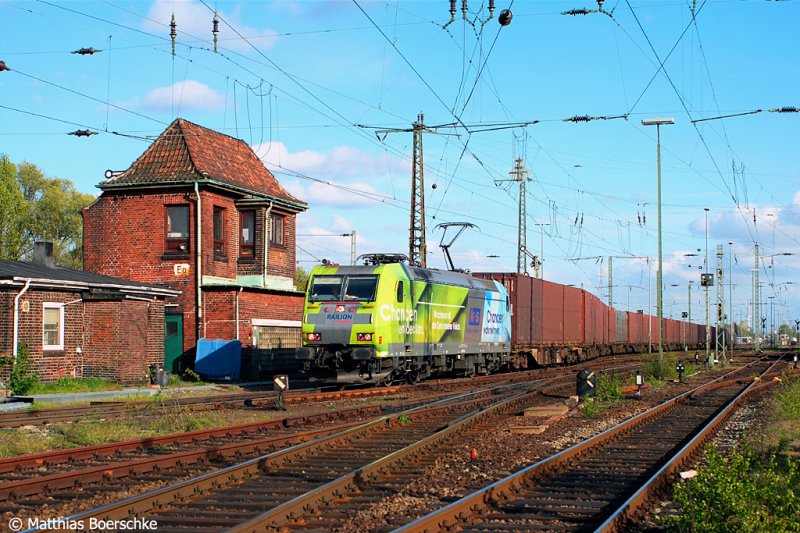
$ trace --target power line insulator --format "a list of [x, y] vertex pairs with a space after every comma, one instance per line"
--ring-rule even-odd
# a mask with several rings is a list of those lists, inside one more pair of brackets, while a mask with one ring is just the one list
[[176, 28], [176, 22], [174, 13], [173, 12], [170, 24], [170, 33], [172, 48], [172, 52], [173, 58], [175, 55], [175, 49], [177, 33]]
[[782, 108], [772, 109], [769, 111], [780, 113], [796, 113], [800, 112], [800, 109], [796, 107], [780, 107]]
[[95, 49], [92, 47], [88, 47], [90, 48], [80, 48], [79, 50], [73, 51], [72, 50], [71, 54], [84, 55], [93, 55], [93, 54], [101, 52], [103, 50]]
[[68, 133], [68, 135], [72, 135], [78, 137], [89, 137], [93, 135], [97, 135], [97, 132], [96, 132], [86, 129], [82, 130], [78, 130], [71, 132]]
[[498, 21], [501, 26], [508, 26], [511, 22], [513, 16], [512, 12], [508, 9], [504, 9], [499, 13]]
[[217, 53], [218, 49], [218, 45], [219, 23], [219, 18], [216, 12], [215, 12], [213, 20], [212, 32], [213, 36], [214, 48], [214, 52]]

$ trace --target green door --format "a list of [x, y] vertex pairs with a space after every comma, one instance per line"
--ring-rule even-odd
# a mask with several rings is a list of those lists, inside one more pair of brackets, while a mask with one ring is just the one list
[[165, 333], [164, 364], [165, 370], [178, 374], [182, 369], [180, 366], [180, 359], [183, 352], [183, 319], [182, 315], [165, 315]]

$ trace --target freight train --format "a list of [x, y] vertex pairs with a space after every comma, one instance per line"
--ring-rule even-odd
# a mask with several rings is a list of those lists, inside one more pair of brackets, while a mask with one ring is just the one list
[[[403, 254], [370, 254], [360, 257], [365, 264], [354, 266], [322, 265], [313, 268], [308, 281], [302, 323], [302, 347], [295, 352], [302, 371], [312, 380], [343, 383], [406, 381], [413, 382], [433, 376], [452, 374], [467, 376], [553, 364], [573, 363], [605, 355], [645, 351], [658, 341], [657, 317], [615, 310], [585, 290], [513, 273], [468, 273], [460, 271], [429, 269], [410, 265]], [[693, 349], [705, 344], [705, 326], [663, 318], [663, 340], [665, 349]]]

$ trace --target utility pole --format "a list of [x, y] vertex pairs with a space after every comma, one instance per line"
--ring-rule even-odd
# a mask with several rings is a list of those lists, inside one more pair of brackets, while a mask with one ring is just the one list
[[724, 265], [724, 259], [723, 244], [717, 244], [717, 269], [716, 292], [716, 307], [717, 311], [715, 349], [715, 361], [720, 360], [719, 353], [721, 347], [721, 361], [725, 365], [726, 356], [725, 316], [724, 318], [725, 308]]
[[733, 259], [732, 242], [729, 242], [729, 312], [730, 334], [730, 348], [729, 359], [732, 361], [735, 342], [736, 326], [733, 313], [733, 286], [732, 281], [733, 273], [732, 269]]
[[761, 329], [760, 310], [759, 285], [759, 247], [758, 243], [754, 243], [754, 265], [753, 288], [753, 302], [754, 346], [754, 350], [757, 351], [760, 349], [760, 333]]
[[425, 215], [424, 194], [424, 174], [423, 155], [422, 134], [424, 127], [424, 115], [419, 112], [417, 121], [413, 125], [413, 143], [411, 201], [409, 244], [409, 264], [417, 264], [422, 267], [426, 267]]
[[[526, 182], [530, 181], [529, 172], [523, 165], [523, 159], [519, 158], [514, 160], [515, 166], [509, 173], [512, 177], [511, 179], [497, 180], [494, 182], [496, 186], [504, 182], [513, 182], [518, 184], [519, 188], [518, 215], [518, 241], [517, 274], [525, 274], [527, 271], [527, 262], [526, 257], [529, 253], [527, 247], [527, 225], [526, 202]], [[537, 278], [539, 274], [540, 258], [533, 256], [533, 263]]]
[[540, 227], [540, 255], [538, 259], [535, 263], [537, 267], [536, 270], [536, 276], [541, 279], [543, 279], [543, 263], [544, 259], [543, 246], [543, 226], [549, 226], [549, 223], [534, 223]]
[[613, 257], [609, 255], [608, 262], [608, 306], [613, 307]]
[[712, 363], [710, 353], [710, 315], [709, 311], [710, 303], [709, 286], [713, 283], [713, 279], [710, 274], [708, 274], [709, 265], [708, 252], [708, 216], [709, 208], [704, 208], [705, 212], [705, 227], [706, 239], [705, 252], [704, 273], [701, 277], [701, 283], [705, 288], [706, 327], [706, 338], [705, 359], [707, 367], [711, 367]]
[[363, 128], [375, 129], [375, 134], [382, 143], [388, 133], [412, 132], [413, 137], [412, 172], [411, 203], [409, 233], [409, 264], [425, 267], [427, 250], [426, 243], [426, 230], [424, 192], [424, 170], [422, 133], [435, 133], [441, 135], [447, 135], [458, 136], [458, 134], [445, 134], [438, 131], [439, 128], [452, 127], [456, 124], [448, 124], [429, 127], [424, 125], [424, 113], [419, 113], [416, 122], [413, 123], [411, 128], [395, 129], [381, 129], [360, 124], [356, 126]]

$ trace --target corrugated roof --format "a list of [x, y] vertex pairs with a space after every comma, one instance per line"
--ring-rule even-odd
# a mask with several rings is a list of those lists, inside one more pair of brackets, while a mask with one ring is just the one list
[[128, 169], [99, 184], [100, 189], [115, 187], [161, 184], [190, 181], [211, 180], [259, 195], [286, 200], [303, 209], [307, 205], [287, 192], [265, 166], [249, 146], [243, 141], [198, 125], [178, 117]]
[[178, 295], [179, 291], [155, 285], [141, 283], [125, 279], [97, 274], [89, 272], [61, 267], [49, 267], [20, 261], [0, 260], [0, 280], [12, 280], [16, 279], [56, 282], [64, 282], [65, 286], [80, 284], [84, 284], [90, 287], [109, 286], [116, 286], [121, 288], [151, 293], [155, 291], [164, 295]]

